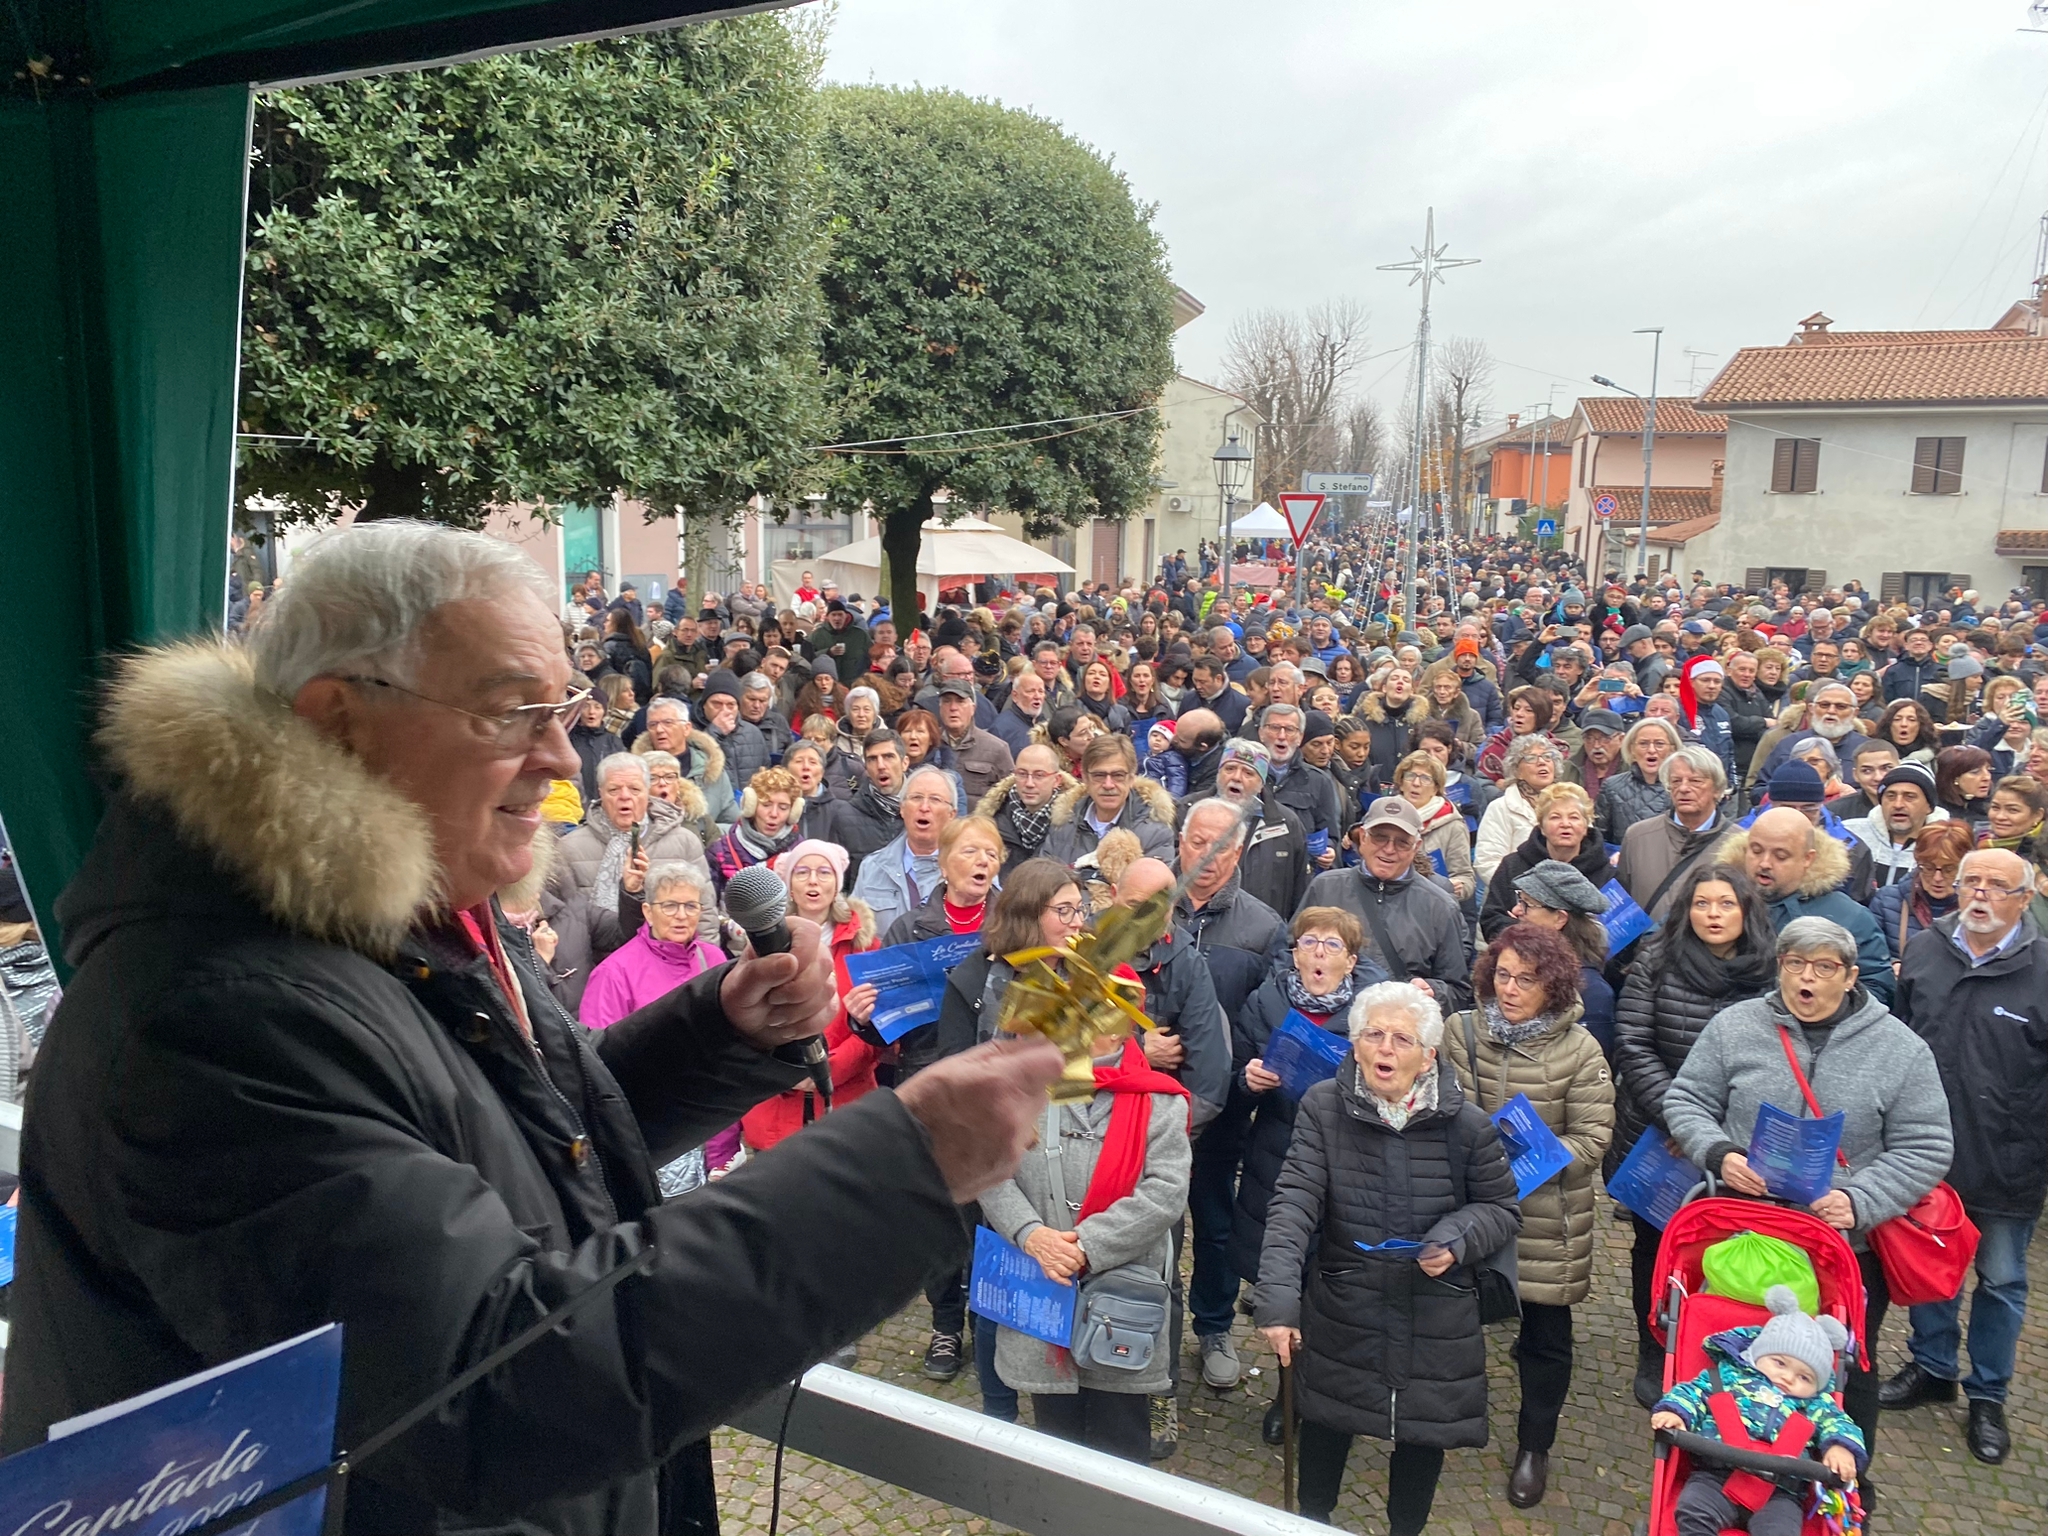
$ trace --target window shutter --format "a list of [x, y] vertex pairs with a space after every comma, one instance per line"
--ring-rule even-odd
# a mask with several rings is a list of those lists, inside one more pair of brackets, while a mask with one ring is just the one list
[[1791, 490], [1796, 493], [1811, 494], [1817, 490], [1817, 465], [1820, 443], [1819, 439], [1799, 439], [1794, 442], [1795, 451], [1791, 479]]
[[1890, 604], [1898, 601], [1904, 596], [1905, 572], [1886, 572], [1881, 575], [1879, 594], [1879, 601], [1884, 604]]
[[1937, 470], [1941, 439], [1928, 437], [1916, 438], [1910, 492], [1917, 495], [1933, 494], [1935, 490]]
[[2044, 454], [2044, 460], [2042, 482], [2041, 489], [2044, 494], [2048, 494], [2048, 454]]
[[1825, 569], [1815, 568], [1809, 568], [1806, 574], [1806, 591], [1816, 595], [1825, 591], [1827, 586], [1827, 574]]
[[1753, 593], [1765, 591], [1769, 585], [1769, 574], [1767, 568], [1746, 568], [1743, 583], [1745, 590]]
[[[1770, 487], [1771, 493], [1787, 493], [1794, 490], [1796, 477], [1798, 440], [1790, 438], [1780, 438], [1775, 442]], [[2048, 464], [2044, 464], [2044, 474], [2048, 474]]]
[[1938, 440], [1940, 446], [1936, 477], [1936, 494], [1959, 494], [1962, 488], [1961, 481], [1966, 439], [1959, 437], [1945, 437]]
[[1966, 590], [1975, 589], [1975, 584], [1971, 575], [1967, 573], [1948, 573], [1944, 588], [1951, 586], [1960, 587]]

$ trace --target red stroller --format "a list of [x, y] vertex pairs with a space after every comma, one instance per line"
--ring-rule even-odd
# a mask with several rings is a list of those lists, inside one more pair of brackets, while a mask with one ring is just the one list
[[[1681, 1207], [1664, 1231], [1657, 1258], [1654, 1293], [1663, 1298], [1648, 1324], [1666, 1348], [1665, 1390], [1694, 1377], [1707, 1367], [1706, 1340], [1726, 1330], [1764, 1323], [1769, 1315], [1763, 1307], [1704, 1292], [1701, 1259], [1707, 1247], [1747, 1230], [1788, 1241], [1808, 1254], [1817, 1276], [1821, 1310], [1839, 1319], [1849, 1332], [1849, 1350], [1867, 1370], [1870, 1361], [1864, 1331], [1864, 1294], [1858, 1262], [1843, 1233], [1807, 1211], [1762, 1201], [1705, 1197]], [[1675, 1536], [1675, 1505], [1696, 1460], [1750, 1472], [1763, 1479], [1785, 1475], [1839, 1489], [1841, 1481], [1820, 1462], [1773, 1453], [1768, 1447], [1749, 1449], [1683, 1431], [1659, 1431], [1646, 1536]], [[1803, 1536], [1823, 1536], [1827, 1528], [1818, 1517], [1808, 1516]], [[1767, 1484], [1757, 1483], [1759, 1504], [1770, 1492]]]

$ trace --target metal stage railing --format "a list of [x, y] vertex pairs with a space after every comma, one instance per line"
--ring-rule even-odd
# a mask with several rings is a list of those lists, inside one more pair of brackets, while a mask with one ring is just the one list
[[[788, 1422], [788, 1448], [1027, 1532], [1056, 1536], [1306, 1536], [1329, 1528], [1243, 1498], [1051, 1437], [852, 1372], [821, 1365], [807, 1373]], [[733, 1426], [772, 1442], [776, 1439], [788, 1393], [785, 1388], [732, 1418]]]

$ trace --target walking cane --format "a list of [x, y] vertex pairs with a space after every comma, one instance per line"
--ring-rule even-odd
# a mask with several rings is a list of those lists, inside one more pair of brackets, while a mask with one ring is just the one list
[[1290, 1514], [1296, 1513], [1296, 1428], [1294, 1408], [1294, 1385], [1291, 1364], [1282, 1364], [1279, 1369], [1281, 1406], [1283, 1417], [1283, 1509]]

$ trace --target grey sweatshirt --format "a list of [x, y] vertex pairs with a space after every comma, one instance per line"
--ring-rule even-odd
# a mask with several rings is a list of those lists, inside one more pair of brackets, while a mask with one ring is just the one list
[[1859, 986], [1850, 1014], [1829, 1030], [1809, 1033], [1777, 1004], [1777, 994], [1737, 1002], [1714, 1016], [1693, 1046], [1663, 1101], [1666, 1124], [1689, 1158], [1705, 1167], [1729, 1150], [1746, 1150], [1760, 1109], [1765, 1102], [1800, 1118], [1810, 1114], [1780, 1043], [1780, 1024], [1790, 1029], [1796, 1054], [1823, 1112], [1845, 1111], [1841, 1147], [1850, 1167], [1837, 1170], [1834, 1187], [1849, 1193], [1856, 1213], [1851, 1246], [1864, 1248], [1869, 1229], [1903, 1213], [1945, 1176], [1954, 1151], [1947, 1101], [1933, 1057], [1925, 1043]]
[[[1188, 1100], [1169, 1094], [1152, 1094], [1146, 1158], [1134, 1192], [1075, 1227], [1071, 1210], [1055, 1211], [1048, 1165], [1049, 1150], [1059, 1147], [1066, 1196], [1076, 1207], [1085, 1199], [1116, 1095], [1100, 1091], [1086, 1104], [1050, 1104], [1040, 1126], [1040, 1144], [1026, 1153], [1016, 1177], [981, 1196], [982, 1221], [1018, 1247], [1040, 1225], [1077, 1232], [1092, 1275], [1138, 1261], [1164, 1276], [1171, 1261], [1170, 1229], [1185, 1208], [1191, 1167]], [[1081, 1386], [1126, 1393], [1160, 1393], [1170, 1390], [1171, 1341], [1161, 1337], [1148, 1370], [1132, 1372], [1086, 1369], [1077, 1373], [1063, 1354], [1055, 1366], [1052, 1352], [1041, 1340], [1003, 1328], [998, 1333], [996, 1366], [1001, 1379], [1018, 1392], [1071, 1395]]]

